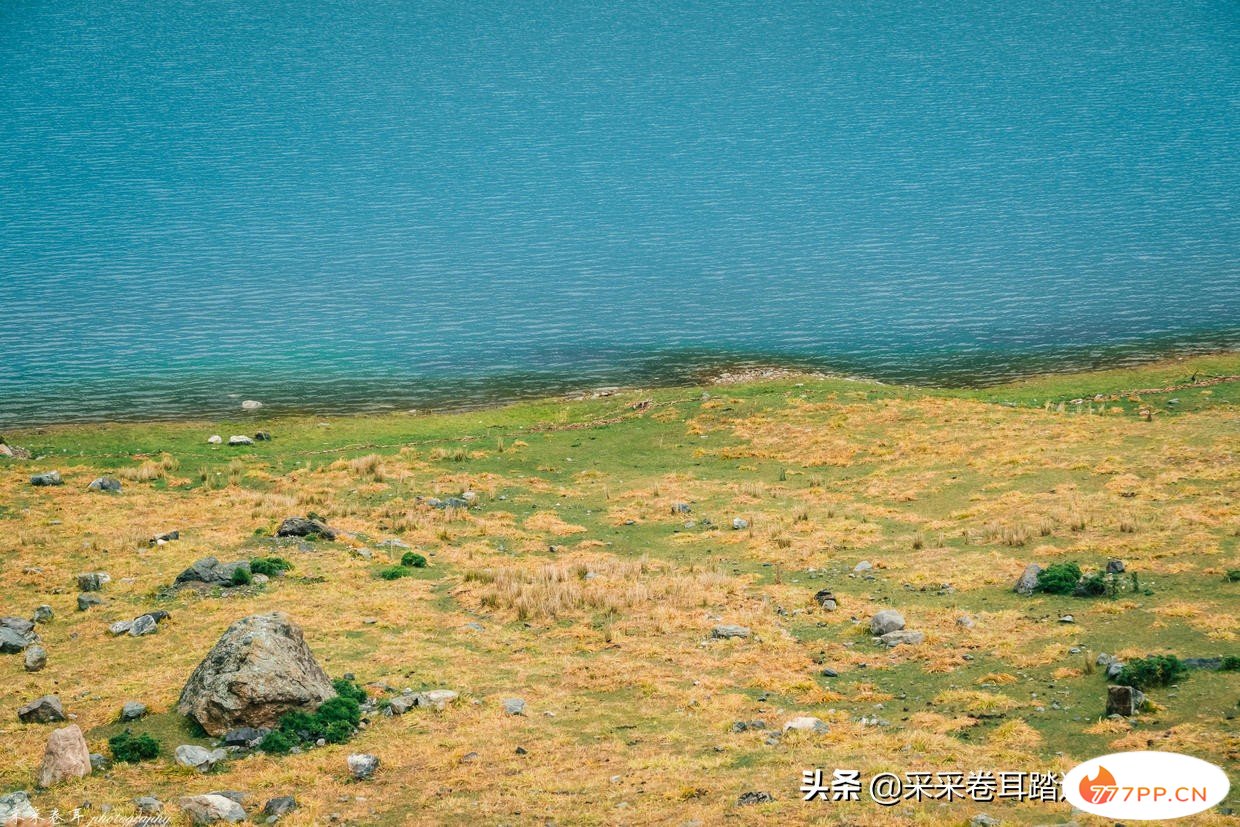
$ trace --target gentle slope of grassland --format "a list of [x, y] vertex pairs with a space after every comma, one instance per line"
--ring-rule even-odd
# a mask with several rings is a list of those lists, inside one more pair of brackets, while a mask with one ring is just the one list
[[[961, 824], [981, 810], [1016, 824], [1070, 820], [1068, 804], [802, 803], [797, 788], [804, 768], [878, 770], [1062, 770], [1101, 752], [1149, 748], [1189, 752], [1235, 772], [1240, 763], [1239, 672], [1195, 671], [1177, 687], [1151, 690], [1155, 710], [1130, 722], [1102, 718], [1106, 681], [1092, 663], [1100, 651], [1127, 659], [1158, 651], [1193, 657], [1240, 654], [1240, 586], [1225, 577], [1240, 566], [1240, 383], [1193, 384], [1240, 373], [1240, 356], [1211, 356], [1098, 374], [1050, 377], [982, 391], [935, 391], [808, 376], [541, 402], [462, 414], [331, 418], [240, 418], [235, 422], [56, 427], [4, 435], [36, 452], [34, 461], [0, 460], [0, 614], [25, 616], [49, 602], [57, 617], [39, 630], [50, 659], [45, 671], [25, 673], [20, 655], [0, 655], [0, 792], [31, 786], [51, 726], [19, 724], [15, 708], [40, 694], [57, 693], [101, 753], [124, 700], [142, 700], [156, 713], [131, 728], [160, 738], [160, 760], [110, 770], [33, 796], [39, 809], [69, 811], [87, 801], [130, 814], [133, 797], [242, 789], [252, 813], [270, 796], [295, 794], [303, 808], [281, 823], [416, 823], [605, 824], [720, 823]], [[255, 754], [204, 777], [173, 764], [177, 744], [200, 741], [171, 710], [188, 675], [231, 621], [277, 608], [291, 615], [332, 677], [352, 672], [363, 685], [458, 689], [463, 697], [447, 710], [376, 719], [350, 743], [279, 758]], [[311, 512], [351, 535], [340, 542], [282, 548], [296, 569], [265, 586], [203, 594], [165, 589], [192, 561], [210, 554], [226, 561], [271, 553], [270, 534], [283, 517]], [[1115, 556], [1139, 577], [1113, 598], [1019, 597], [1010, 587], [1028, 562], [1074, 561], [1093, 571]], [[927, 642], [885, 650], [871, 641], [867, 620], [881, 608], [898, 608]], [[111, 638], [106, 625], [158, 607], [172, 612], [155, 636]], [[396, 581], [376, 577], [401, 556], [379, 544], [396, 537], [427, 557], [430, 565]], [[106, 605], [76, 612], [75, 574], [107, 570]], [[349, 781], [344, 756], [357, 750], [380, 755], [382, 770], [367, 784]], [[831, 731], [766, 737], [798, 714], [823, 718]], [[252, 434], [261, 427], [275, 439], [242, 448], [207, 445], [207, 435]], [[475, 508], [438, 510], [419, 498], [477, 492]], [[104, 473], [124, 481], [121, 495], [87, 492], [87, 483]], [[63, 488], [31, 488], [30, 474], [56, 468], [66, 477]], [[708, 640], [718, 623], [750, 626], [750, 639]], [[774, 802], [738, 808], [737, 797], [750, 789], [772, 793]], [[517, 695], [529, 702], [525, 717], [504, 716], [500, 701]], [[812, 597], [822, 587], [834, 591], [840, 610], [824, 613]], [[175, 528], [182, 539], [153, 549], [144, 540]], [[772, 729], [733, 733], [732, 722], [756, 720]]]

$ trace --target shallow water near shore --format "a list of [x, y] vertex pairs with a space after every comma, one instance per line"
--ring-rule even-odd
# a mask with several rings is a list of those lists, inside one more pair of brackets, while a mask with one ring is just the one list
[[225, 415], [251, 397], [275, 410], [320, 412], [476, 405], [603, 385], [685, 382], [731, 366], [782, 365], [922, 384], [988, 384], [1031, 373], [1103, 367], [1240, 345], [1240, 244], [1236, 37], [1240, 7], [1216, 2], [1084, 6], [1057, 1], [1026, 8], [966, 2], [910, 7], [906, 4], [631, 4], [605, 9], [566, 4], [373, 3], [359, 8], [292, 4], [7, 3], [0, 10], [0, 425]]

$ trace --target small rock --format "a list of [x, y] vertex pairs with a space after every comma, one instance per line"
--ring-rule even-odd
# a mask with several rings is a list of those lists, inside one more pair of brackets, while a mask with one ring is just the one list
[[892, 632], [901, 630], [905, 628], [905, 620], [901, 613], [893, 609], [881, 610], [873, 616], [870, 623], [871, 635], [880, 636]]
[[227, 753], [221, 749], [211, 750], [195, 745], [181, 745], [175, 749], [175, 760], [182, 766], [204, 772], [209, 770], [227, 757]]
[[337, 539], [337, 532], [321, 522], [307, 518], [291, 517], [285, 519], [277, 529], [275, 536], [280, 537], [303, 537], [318, 536], [330, 541]]
[[88, 490], [114, 493], [118, 493], [123, 489], [120, 481], [112, 477], [105, 476], [94, 479], [88, 486]]
[[902, 644], [915, 645], [923, 643], [925, 639], [924, 633], [920, 631], [904, 630], [898, 630], [881, 635], [878, 639], [884, 645], [888, 647], [893, 648]]
[[144, 796], [134, 799], [133, 803], [140, 814], [147, 815], [155, 815], [160, 813], [163, 808], [163, 802], [152, 796]]
[[243, 747], [247, 748], [259, 741], [264, 737], [264, 733], [260, 730], [253, 727], [238, 727], [225, 732], [222, 739], [225, 746]]
[[17, 632], [12, 629], [6, 627], [0, 626], [0, 653], [7, 654], [13, 654], [22, 652], [33, 643], [32, 638]]
[[823, 589], [815, 594], [814, 598], [820, 607], [827, 611], [835, 611], [838, 607], [837, 599], [829, 589]]
[[128, 635], [136, 637], [154, 633], [158, 627], [155, 619], [151, 614], [146, 614], [134, 619], [128, 631]]
[[260, 430], [254, 434], [255, 441], [272, 441], [272, 436], [269, 432]]
[[194, 825], [207, 825], [218, 822], [240, 823], [246, 819], [246, 813], [240, 804], [224, 796], [216, 794], [207, 794], [180, 798], [178, 803]]
[[1038, 576], [1042, 570], [1040, 566], [1036, 564], [1029, 564], [1013, 586], [1013, 591], [1019, 594], [1026, 595], [1032, 595], [1036, 588], [1038, 580]]
[[39, 817], [37, 810], [30, 804], [28, 794], [24, 791], [18, 791], [0, 797], [0, 824], [8, 824], [15, 821], [20, 824], [22, 819], [28, 819], [35, 823]]
[[459, 698], [459, 693], [453, 690], [437, 689], [418, 694], [414, 699], [414, 704], [419, 707], [431, 708], [436, 711], [442, 711], [451, 703]]
[[517, 746], [514, 751], [515, 754], [520, 755], [525, 755], [529, 752], [522, 746]]
[[102, 772], [110, 767], [110, 760], [102, 754], [92, 753], [88, 756], [93, 772]]
[[93, 592], [100, 591], [104, 585], [111, 581], [110, 575], [105, 572], [91, 572], [77, 575], [76, 580], [79, 592]]
[[46, 666], [47, 660], [47, 654], [43, 647], [38, 645], [34, 645], [25, 650], [24, 661], [24, 667], [27, 672], [37, 672], [41, 670]]
[[51, 606], [45, 604], [39, 606], [35, 609], [34, 614], [32, 619], [35, 624], [44, 624], [49, 622], [54, 619], [54, 612]]
[[67, 727], [55, 730], [50, 734], [42, 764], [37, 775], [38, 786], [45, 788], [73, 778], [82, 778], [91, 773], [92, 769], [89, 751], [81, 729], [74, 723]]
[[58, 486], [63, 485], [63, 480], [59, 471], [54, 470], [49, 472], [33, 475], [30, 479], [31, 486], [41, 487]]
[[798, 716], [786, 722], [783, 727], [783, 732], [792, 731], [809, 731], [817, 733], [824, 733], [829, 731], [828, 725], [819, 718], [811, 716]]
[[748, 638], [751, 634], [751, 630], [747, 627], [729, 624], [716, 625], [712, 630], [711, 637], [717, 639], [742, 638]]
[[746, 806], [762, 804], [774, 801], [774, 797], [769, 793], [761, 791], [750, 791], [742, 794], [737, 801], [738, 806]]
[[248, 436], [242, 435], [231, 435], [228, 440], [228, 445], [233, 446], [248, 446], [254, 444], [254, 440]]
[[821, 676], [829, 678], [834, 678], [838, 677], [838, 673], [836, 670], [829, 668], [824, 668], [821, 672]]
[[209, 435], [207, 442], [210, 444], [215, 445], [222, 444], [223, 440], [222, 436], [218, 435]]
[[689, 514], [693, 511], [691, 507], [688, 503], [681, 502], [676, 502], [671, 507], [671, 513], [676, 514]]
[[464, 764], [476, 762], [480, 757], [478, 752], [469, 752], [461, 757], [458, 762], [459, 763]]
[[1125, 572], [1125, 564], [1121, 559], [1109, 559], [1106, 565], [1106, 573], [1111, 574], [1119, 574]]
[[125, 722], [138, 720], [148, 715], [148, 708], [145, 704], [135, 701], [131, 701], [123, 704], [120, 715], [120, 721]]
[[965, 628], [974, 628], [976, 624], [974, 618], [968, 615], [962, 615], [956, 619], [956, 624]]
[[1066, 614], [1061, 616], [1058, 620], [1058, 622], [1068, 624], [1076, 622], [1072, 614]]
[[162, 534], [156, 536], [147, 541], [148, 545], [153, 547], [163, 545], [171, 541], [179, 540], [179, 530], [174, 530], [169, 532]]
[[1125, 717], [1132, 717], [1138, 714], [1146, 705], [1146, 699], [1143, 693], [1134, 687], [1113, 685], [1107, 687], [1106, 715], [1119, 715]]
[[502, 705], [505, 713], [509, 715], [516, 716], [524, 715], [526, 704], [525, 700], [521, 698], [509, 698], [503, 700]]
[[65, 721], [65, 716], [63, 707], [58, 697], [54, 695], [47, 695], [32, 701], [18, 710], [18, 716], [21, 721], [27, 723], [47, 723]]
[[115, 622], [109, 625], [109, 632], [114, 636], [119, 636], [128, 633], [133, 625], [133, 620], [124, 620]]
[[262, 811], [262, 815], [267, 817], [269, 823], [282, 817], [296, 810], [298, 806], [296, 799], [291, 796], [281, 796], [267, 801]]
[[742, 518], [737, 517], [732, 520], [732, 528], [735, 530], [743, 530], [749, 528], [749, 522]]
[[371, 754], [352, 754], [347, 757], [347, 764], [350, 772], [356, 780], [367, 780], [371, 778], [379, 767], [380, 762], [378, 757]]
[[94, 606], [100, 605], [104, 602], [102, 598], [96, 594], [92, 593], [78, 594], [77, 601], [77, 606], [79, 611], [85, 611]]
[[866, 560], [863, 560], [856, 564], [854, 568], [854, 572], [862, 572], [869, 571], [873, 569], [873, 564]]
[[970, 821], [970, 827], [999, 827], [1001, 821], [997, 818], [982, 813], [974, 816]]
[[263, 407], [263, 403], [256, 400], [244, 400], [241, 404], [241, 409], [245, 411], [252, 411], [260, 409]]
[[1111, 680], [1117, 679], [1123, 670], [1125, 665], [1123, 662], [1117, 661], [1113, 661], [1107, 665], [1105, 673], [1106, 679]]

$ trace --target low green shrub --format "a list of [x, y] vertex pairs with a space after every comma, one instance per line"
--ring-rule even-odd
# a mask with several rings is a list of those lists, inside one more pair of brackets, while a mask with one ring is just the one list
[[1045, 569], [1038, 573], [1035, 591], [1043, 593], [1058, 595], [1069, 595], [1073, 593], [1081, 579], [1082, 575], [1080, 567], [1074, 562], [1051, 564]]
[[1229, 582], [1240, 582], [1240, 569], [1235, 570], [1230, 570], [1227, 572], [1226, 579]]
[[1240, 671], [1240, 656], [1224, 656], [1221, 662], [1220, 669], [1223, 671]]
[[135, 763], [156, 758], [159, 753], [159, 744], [152, 736], [145, 734], [135, 736], [127, 729], [120, 734], [109, 738], [108, 744], [114, 760], [118, 762]]
[[1188, 675], [1188, 667], [1174, 655], [1153, 655], [1148, 657], [1134, 660], [1125, 665], [1116, 679], [1116, 684], [1131, 686], [1141, 689], [1158, 686], [1166, 686], [1177, 682]]
[[295, 739], [282, 730], [278, 729], [270, 732], [263, 738], [259, 745], [259, 749], [267, 753], [281, 755], [288, 754], [297, 743]]
[[393, 565], [382, 569], [378, 572], [378, 576], [382, 579], [390, 581], [412, 576], [413, 569], [407, 566], [401, 565]]
[[252, 574], [261, 574], [269, 577], [278, 576], [287, 571], [291, 570], [293, 566], [290, 562], [281, 557], [274, 556], [270, 557], [259, 557], [251, 559], [250, 564], [250, 569]]
[[239, 566], [233, 572], [230, 580], [231, 586], [243, 586], [252, 584], [252, 577], [250, 572], [243, 567]]
[[401, 559], [401, 566], [415, 568], [425, 568], [427, 565], [427, 559], [422, 555], [411, 551], [404, 554]]
[[347, 742], [356, 730], [361, 720], [361, 704], [366, 698], [365, 690], [353, 682], [345, 679], [332, 681], [338, 695], [323, 702], [314, 713], [292, 710], [281, 717], [277, 728], [267, 735], [260, 744], [260, 749], [271, 754], [286, 754], [295, 746], [305, 743], [312, 743], [321, 738], [329, 743], [338, 744]]

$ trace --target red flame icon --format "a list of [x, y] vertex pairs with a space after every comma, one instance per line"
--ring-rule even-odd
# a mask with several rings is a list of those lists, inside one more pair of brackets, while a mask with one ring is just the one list
[[1097, 777], [1092, 780], [1086, 775], [1082, 777], [1079, 786], [1080, 794], [1085, 801], [1095, 804], [1109, 803], [1115, 796], [1118, 790], [1116, 779], [1106, 768], [1099, 765]]

